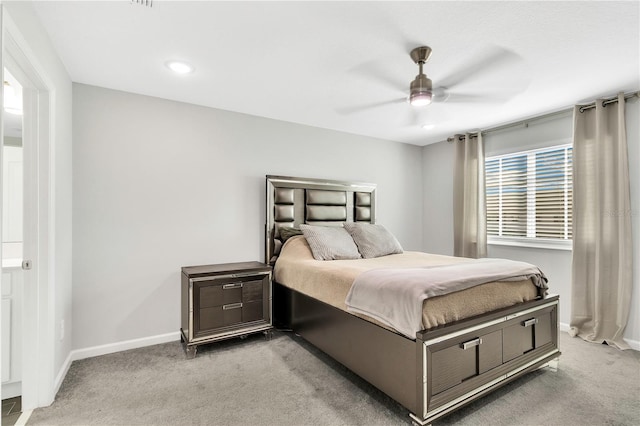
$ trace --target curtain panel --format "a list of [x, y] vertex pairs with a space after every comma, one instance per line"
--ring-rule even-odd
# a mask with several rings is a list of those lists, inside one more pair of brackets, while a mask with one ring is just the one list
[[573, 238], [571, 335], [580, 337], [587, 341], [611, 344], [625, 350], [629, 347], [622, 338], [629, 314], [632, 288], [632, 244], [629, 175], [625, 120], [625, 95], [619, 94], [617, 103], [604, 106], [602, 100], [596, 101], [594, 108], [580, 112], [580, 106], [574, 107], [573, 176]]
[[481, 132], [474, 136], [467, 134], [463, 137], [457, 134], [454, 138], [456, 157], [454, 176], [454, 256], [477, 258], [487, 257], [486, 228], [485, 162], [484, 149]]

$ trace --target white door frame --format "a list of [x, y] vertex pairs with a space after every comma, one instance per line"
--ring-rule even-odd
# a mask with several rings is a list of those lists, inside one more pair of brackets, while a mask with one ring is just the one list
[[24, 236], [24, 258], [32, 260], [33, 268], [29, 271], [24, 271], [22, 339], [22, 405], [24, 410], [50, 405], [55, 397], [54, 361], [55, 357], [55, 311], [55, 277], [54, 214], [55, 192], [52, 130], [55, 92], [49, 79], [17, 27], [0, 4], [2, 23], [2, 56], [0, 66], [8, 68], [20, 82], [28, 82], [23, 89], [24, 124], [23, 132], [25, 187]]

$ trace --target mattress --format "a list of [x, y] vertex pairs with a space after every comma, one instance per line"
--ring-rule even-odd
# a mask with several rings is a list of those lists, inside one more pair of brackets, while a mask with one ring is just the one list
[[[409, 268], [455, 264], [468, 261], [468, 259], [411, 251], [370, 259], [320, 261], [314, 259], [310, 248], [303, 236], [296, 236], [287, 240], [282, 249], [274, 268], [274, 280], [284, 286], [321, 301], [342, 310], [347, 311], [345, 300], [356, 277], [364, 271], [379, 268]], [[467, 289], [428, 299], [424, 301], [422, 318], [424, 329], [431, 328], [535, 299], [539, 294], [539, 290], [530, 279], [521, 281], [499, 281], [483, 284]], [[356, 315], [377, 324], [382, 325], [377, 321], [363, 315]]]

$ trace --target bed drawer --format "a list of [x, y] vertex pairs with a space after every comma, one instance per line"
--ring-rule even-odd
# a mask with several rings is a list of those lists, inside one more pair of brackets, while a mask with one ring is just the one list
[[480, 318], [464, 321], [456, 328], [451, 325], [447, 328], [454, 330], [448, 334], [440, 333], [438, 329], [431, 332], [431, 339], [423, 340], [425, 377], [424, 397], [426, 412], [436, 413], [444, 410], [456, 400], [468, 397], [479, 389], [490, 386], [522, 371], [522, 365], [533, 365], [551, 354], [559, 354], [557, 347], [557, 295], [549, 301], [540, 301], [543, 305], [504, 316], [496, 314], [489, 321]]
[[436, 395], [446, 390], [461, 384], [465, 380], [475, 377], [492, 369], [502, 364], [502, 333], [499, 329], [490, 333], [475, 335], [467, 335], [455, 340], [453, 344], [449, 341], [443, 348], [435, 348], [431, 354], [431, 365], [435, 367], [431, 371], [431, 377], [432, 395]]
[[533, 350], [551, 342], [553, 333], [552, 326], [552, 311], [549, 309], [541, 312], [537, 312], [514, 321], [503, 330], [504, 339], [503, 352], [503, 362], [507, 362]]
[[462, 384], [527, 353], [552, 342], [552, 310], [549, 308], [507, 321], [500, 326], [495, 326], [486, 330], [479, 331], [474, 334], [466, 334], [430, 349], [431, 375], [431, 392], [433, 396]]

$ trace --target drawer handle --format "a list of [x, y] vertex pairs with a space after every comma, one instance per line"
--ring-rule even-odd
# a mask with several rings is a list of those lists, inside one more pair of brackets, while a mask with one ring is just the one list
[[230, 284], [225, 284], [222, 286], [223, 290], [231, 289], [242, 288], [243, 287], [243, 283], [234, 283]]
[[227, 310], [234, 309], [242, 308], [243, 304], [244, 303], [235, 303], [231, 304], [223, 305], [223, 310]]
[[460, 344], [460, 347], [464, 350], [466, 350], [472, 347], [478, 346], [482, 344], [483, 343], [482, 338], [476, 338], [476, 339], [466, 342]]
[[527, 327], [529, 327], [538, 323], [538, 319], [537, 318], [533, 318], [526, 321], [522, 322], [522, 326]]

